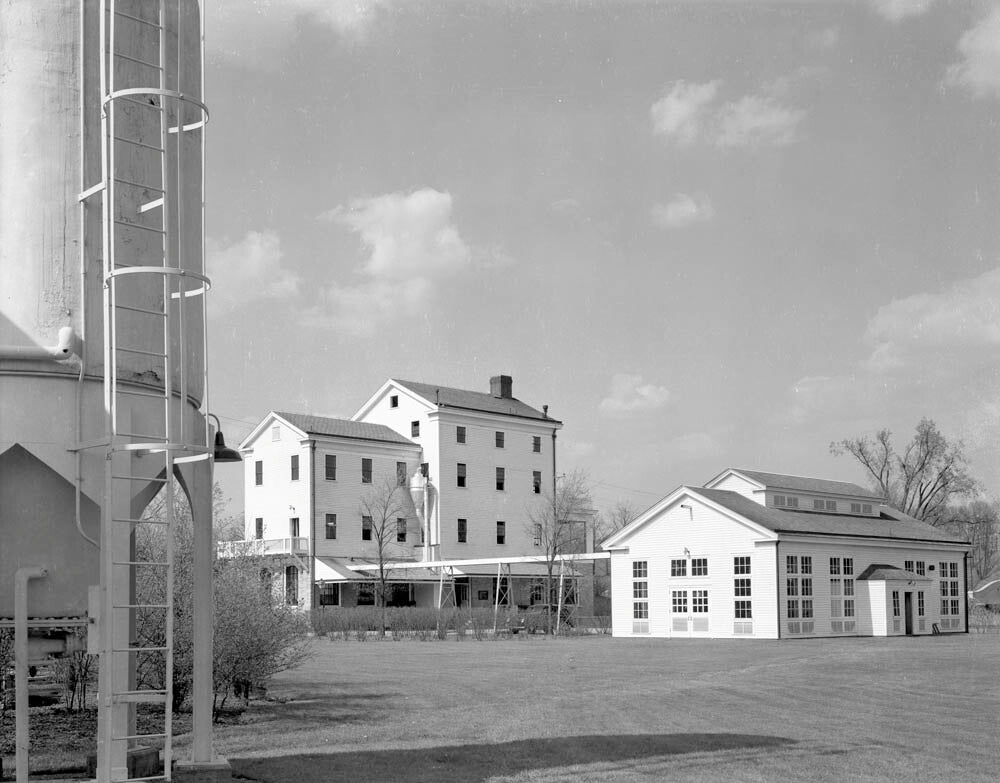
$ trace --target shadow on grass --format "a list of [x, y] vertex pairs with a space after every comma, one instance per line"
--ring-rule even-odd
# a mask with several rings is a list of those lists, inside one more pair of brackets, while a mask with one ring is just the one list
[[673, 734], [582, 736], [521, 740], [502, 743], [321, 754], [304, 754], [254, 759], [230, 759], [235, 780], [259, 781], [263, 783], [325, 783], [330, 780], [375, 781], [382, 783], [480, 783], [493, 776], [512, 775], [531, 770], [582, 764], [612, 763], [662, 756], [743, 749], [777, 748], [795, 742], [782, 737], [719, 733], [715, 734]]
[[313, 692], [315, 696], [307, 696], [305, 691], [289, 697], [268, 700], [264, 702], [251, 702], [251, 708], [242, 714], [240, 725], [297, 723], [303, 725], [318, 725], [322, 722], [335, 722], [339, 724], [357, 723], [374, 720], [382, 709], [381, 705], [389, 700], [398, 698], [398, 694], [358, 692], [347, 694], [331, 694], [318, 686]]

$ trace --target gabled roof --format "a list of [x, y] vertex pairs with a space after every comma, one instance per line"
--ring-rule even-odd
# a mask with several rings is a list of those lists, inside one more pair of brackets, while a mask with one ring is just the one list
[[730, 468], [709, 481], [706, 486], [710, 485], [729, 473], [736, 473], [758, 483], [764, 487], [789, 490], [793, 491], [829, 495], [845, 495], [853, 497], [866, 498], [884, 502], [884, 497], [855, 483], [823, 479], [735, 468]]
[[926, 523], [914, 519], [894, 510], [884, 510], [879, 517], [861, 516], [768, 508], [735, 492], [702, 488], [691, 490], [696, 494], [701, 495], [776, 533], [879, 538], [898, 540], [911, 540], [961, 544], [966, 542]]
[[448, 387], [396, 379], [392, 379], [392, 382], [413, 392], [431, 404], [441, 408], [445, 407], [504, 415], [508, 415], [560, 424], [561, 423], [515, 398], [498, 398], [489, 393], [477, 392]]
[[343, 419], [276, 411], [271, 414], [308, 435], [328, 436], [370, 441], [376, 441], [417, 446], [418, 445], [384, 425]]
[[373, 441], [381, 441], [411, 445], [418, 445], [384, 425], [365, 422], [359, 422], [347, 419], [332, 418], [282, 412], [275, 413], [294, 426], [311, 435], [318, 435], [340, 437]]
[[928, 582], [933, 581], [928, 577], [919, 575], [893, 565], [883, 564], [872, 564], [865, 569], [857, 576], [857, 580], [876, 581], [894, 580], [917, 581], [924, 581]]

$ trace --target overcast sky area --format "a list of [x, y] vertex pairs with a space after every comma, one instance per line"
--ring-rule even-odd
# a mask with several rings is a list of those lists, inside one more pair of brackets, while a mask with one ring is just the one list
[[[1000, 493], [1000, 137], [1000, 3], [917, 0], [677, 3], [624, 0], [212, 0], [206, 4], [207, 98], [211, 111], [207, 158], [211, 403], [235, 445], [271, 409], [349, 418], [388, 377], [488, 392], [490, 375], [511, 374], [515, 396], [561, 420], [559, 470], [588, 469], [600, 509], [623, 499], [643, 509], [680, 484], [701, 484], [728, 466], [865, 482], [857, 464], [829, 454], [829, 442], [889, 426], [903, 444], [922, 416], [934, 419], [947, 436], [962, 440], [989, 497]], [[236, 510], [242, 510], [241, 468], [222, 465], [216, 471]]]

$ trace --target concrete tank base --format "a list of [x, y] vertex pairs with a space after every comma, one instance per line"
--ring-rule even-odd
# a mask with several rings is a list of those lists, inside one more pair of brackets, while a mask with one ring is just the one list
[[225, 758], [218, 757], [212, 762], [200, 762], [186, 761], [174, 763], [172, 780], [181, 783], [228, 783], [232, 778], [232, 771], [229, 763]]

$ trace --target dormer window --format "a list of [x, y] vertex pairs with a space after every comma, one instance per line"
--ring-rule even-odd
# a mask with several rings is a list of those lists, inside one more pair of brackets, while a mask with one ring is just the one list
[[854, 514], [862, 514], [871, 515], [873, 509], [872, 504], [855, 503], [851, 502], [851, 512]]
[[775, 494], [772, 499], [776, 507], [799, 508], [799, 499], [794, 496], [779, 495]]

